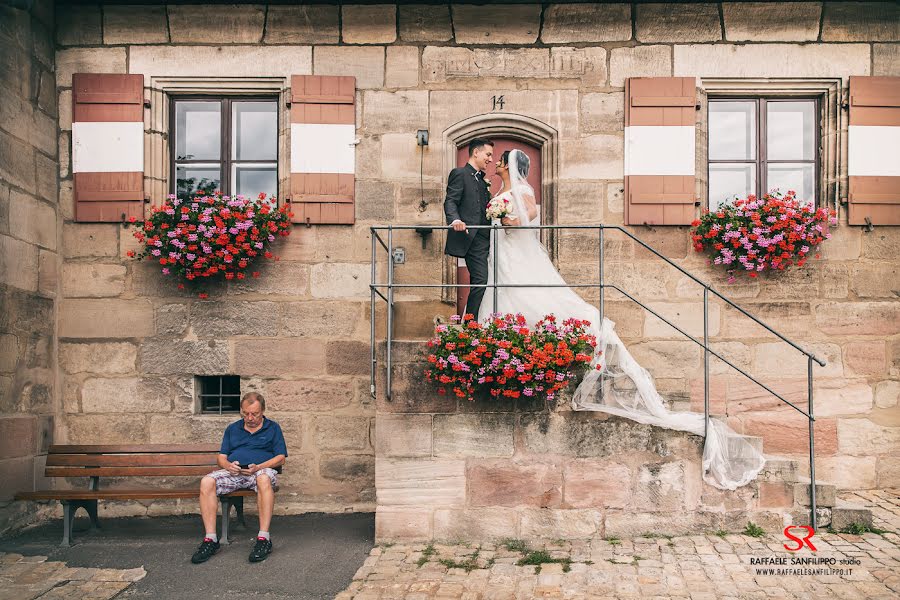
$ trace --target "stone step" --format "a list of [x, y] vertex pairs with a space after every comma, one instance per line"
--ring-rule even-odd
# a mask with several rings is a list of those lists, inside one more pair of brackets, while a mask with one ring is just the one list
[[[834, 507], [836, 504], [836, 486], [832, 484], [818, 482], [816, 485], [816, 502], [817, 508], [824, 507]], [[799, 506], [808, 507], [811, 505], [810, 498], [810, 482], [809, 478], [801, 478], [798, 482], [794, 483], [794, 491], [795, 505]]]
[[831, 527], [839, 531], [843, 530], [851, 524], [862, 524], [872, 528], [873, 522], [873, 517], [871, 509], [862, 505], [852, 503], [839, 499], [832, 510], [832, 516]]
[[759, 480], [764, 481], [773, 481], [791, 483], [797, 483], [800, 479], [800, 466], [798, 460], [779, 456], [770, 455], [766, 455], [766, 463], [759, 476]]

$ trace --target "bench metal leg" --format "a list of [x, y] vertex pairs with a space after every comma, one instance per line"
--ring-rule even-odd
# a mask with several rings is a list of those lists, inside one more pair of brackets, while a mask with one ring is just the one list
[[220, 544], [224, 545], [229, 543], [228, 536], [230, 516], [230, 511], [232, 503], [232, 499], [227, 497], [220, 497], [221, 509], [221, 529]]
[[61, 545], [63, 547], [67, 547], [71, 546], [71, 535], [72, 525], [77, 507], [66, 501], [61, 501], [64, 513], [63, 522], [64, 528], [63, 537]]
[[236, 514], [238, 521], [243, 528], [246, 528], [246, 524], [244, 518], [244, 496], [237, 496], [232, 499], [233, 504], [236, 510]]
[[91, 529], [99, 529], [100, 527], [98, 515], [98, 500], [87, 500], [83, 501], [83, 505], [89, 516], [91, 524]]

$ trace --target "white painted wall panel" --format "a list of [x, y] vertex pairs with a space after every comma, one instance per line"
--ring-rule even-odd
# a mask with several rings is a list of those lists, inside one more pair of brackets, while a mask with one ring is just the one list
[[291, 173], [334, 173], [353, 174], [355, 170], [355, 124], [304, 124], [293, 123], [291, 127]]
[[691, 126], [627, 126], [625, 130], [625, 175], [695, 175], [695, 128]]
[[143, 122], [73, 122], [72, 127], [72, 148], [73, 172], [142, 172], [144, 168], [144, 157]]
[[900, 176], [900, 127], [894, 126], [848, 126], [848, 176]]

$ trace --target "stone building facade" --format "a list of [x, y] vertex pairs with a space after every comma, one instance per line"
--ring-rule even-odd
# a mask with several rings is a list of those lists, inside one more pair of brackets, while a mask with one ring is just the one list
[[[479, 133], [531, 146], [540, 154], [543, 223], [620, 225], [828, 362], [815, 372], [818, 477], [849, 489], [894, 486], [900, 482], [900, 252], [900, 228], [875, 222], [872, 228], [848, 224], [847, 104], [850, 76], [900, 77], [900, 14], [895, 3], [817, 2], [785, 3], [357, 4], [164, 4], [37, 2], [2, 8], [3, 79], [10, 99], [0, 103], [0, 276], [5, 306], [0, 317], [0, 433], [0, 465], [14, 476], [8, 492], [40, 485], [46, 443], [216, 441], [231, 416], [201, 413], [198, 376], [239, 375], [241, 391], [261, 390], [287, 437], [290, 455], [277, 510], [372, 510], [375, 497], [375, 403], [369, 391], [371, 225], [441, 225], [445, 174], [458, 162], [458, 146]], [[215, 286], [204, 301], [126, 254], [137, 247], [130, 230], [116, 223], [77, 220], [73, 167], [73, 74], [138, 74], [144, 80], [143, 189], [156, 204], [172, 189], [171, 102], [181, 97], [270, 97], [278, 101], [278, 196], [291, 194], [291, 86], [294, 75], [355, 77], [355, 184], [353, 224], [298, 224], [258, 279]], [[626, 224], [625, 83], [633, 77], [696, 78], [695, 193], [701, 207], [708, 207], [709, 101], [718, 98], [815, 98], [817, 127], [816, 203], [838, 209], [841, 220], [816, 261], [789, 273], [731, 284], [691, 248], [687, 226]], [[702, 408], [702, 355], [696, 347], [624, 297], [606, 297], [607, 314], [676, 408]], [[676, 270], [610, 231], [605, 246], [605, 276], [694, 334], [702, 331], [701, 291]], [[722, 303], [712, 301], [710, 334], [719, 351], [792, 399], [806, 399], [806, 359]], [[713, 360], [712, 408], [741, 432], [764, 437], [767, 451], [801, 458], [806, 451], [806, 420]], [[406, 262], [395, 267], [397, 282], [452, 282], [456, 266], [443, 260], [441, 232], [424, 239], [409, 231], [393, 233], [393, 243], [406, 249]], [[424, 340], [436, 316], [454, 313], [454, 299], [436, 290], [397, 291], [397, 336]], [[547, 241], [561, 271], [569, 282], [597, 281], [597, 235], [562, 231]], [[152, 511], [195, 510], [195, 506], [158, 504]], [[121, 513], [147, 512], [145, 505], [122, 503]], [[31, 510], [8, 502], [5, 512], [18, 517]], [[429, 145], [417, 146], [416, 131], [429, 130]], [[385, 313], [379, 305], [375, 318], [381, 338]], [[377, 277], [386, 276], [382, 252]]]

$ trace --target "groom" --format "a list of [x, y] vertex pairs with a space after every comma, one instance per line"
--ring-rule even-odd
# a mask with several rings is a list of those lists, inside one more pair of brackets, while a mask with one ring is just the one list
[[[468, 230], [467, 225], [489, 225], [490, 221], [485, 214], [490, 197], [490, 192], [484, 180], [486, 166], [491, 163], [493, 158], [493, 141], [477, 138], [471, 141], [468, 148], [469, 160], [465, 166], [453, 169], [449, 174], [444, 208], [447, 221], [453, 229], [448, 232], [444, 254], [464, 259], [470, 275], [470, 282], [473, 286], [486, 284], [488, 279], [488, 259], [490, 248], [490, 230], [486, 229]], [[472, 314], [477, 320], [479, 310], [486, 288], [482, 287], [471, 287], [464, 313]]]

